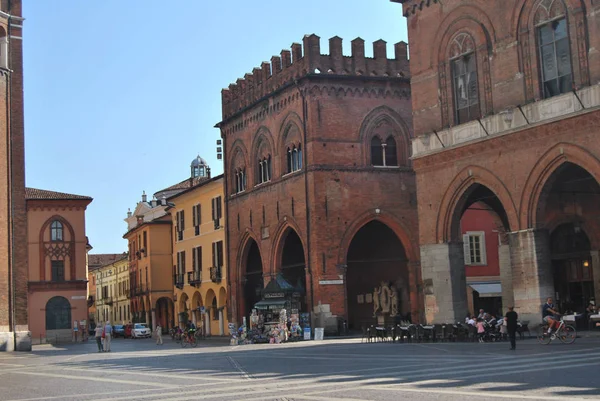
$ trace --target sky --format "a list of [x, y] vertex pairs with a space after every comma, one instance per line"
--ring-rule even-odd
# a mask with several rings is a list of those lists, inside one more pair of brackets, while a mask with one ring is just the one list
[[223, 163], [216, 158], [216, 141], [221, 135], [214, 125], [221, 120], [221, 90], [295, 42], [301, 42], [304, 35], [314, 33], [321, 37], [321, 53], [328, 54], [328, 39], [336, 35], [344, 38], [344, 55], [350, 55], [350, 41], [358, 36], [365, 39], [366, 56], [372, 56], [372, 42], [382, 38], [388, 42], [388, 57], [393, 57], [393, 44], [402, 40], [408, 42], [401, 5], [384, 0], [222, 1], [194, 0], [60, 0], [24, 0], [24, 57], [26, 168], [26, 186], [94, 197], [86, 212], [86, 232], [95, 253], [122, 253], [128, 246], [122, 237], [127, 227], [124, 221], [128, 208], [133, 211], [144, 190], [149, 195], [189, 177], [191, 160], [200, 155], [208, 161], [214, 176], [223, 173]]

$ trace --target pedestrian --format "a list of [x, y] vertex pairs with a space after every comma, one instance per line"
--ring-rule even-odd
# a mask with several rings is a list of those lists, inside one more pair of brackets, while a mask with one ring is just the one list
[[518, 315], [514, 310], [514, 306], [510, 306], [506, 315], [505, 320], [506, 318], [507, 329], [511, 345], [510, 350], [516, 350], [516, 335]]
[[98, 352], [102, 352], [103, 348], [102, 340], [103, 328], [104, 327], [100, 324], [96, 326], [95, 331], [95, 339], [97, 344], [98, 350]]
[[160, 324], [157, 324], [155, 331], [156, 337], [156, 344], [159, 345], [163, 345], [162, 332], [162, 326], [161, 328]]
[[110, 346], [111, 344], [112, 326], [111, 326], [109, 321], [106, 321], [105, 325], [104, 326], [104, 352], [111, 352]]

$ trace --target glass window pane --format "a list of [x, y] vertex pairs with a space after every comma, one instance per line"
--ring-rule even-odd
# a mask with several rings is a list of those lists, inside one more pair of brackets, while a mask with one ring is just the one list
[[469, 103], [470, 105], [477, 104], [478, 104], [478, 89], [477, 76], [475, 72], [474, 71], [470, 73], [468, 80], [468, 93]]
[[572, 77], [570, 74], [559, 78], [559, 92], [562, 93], [566, 93], [572, 91]]
[[463, 75], [456, 78], [455, 82], [456, 102], [456, 106], [459, 110], [468, 106], [468, 98], [467, 89], [466, 76]]
[[557, 21], [552, 22], [552, 26], [554, 30], [555, 40], [558, 40], [562, 38], [566, 38], [567, 36], [567, 26], [566, 19], [562, 19]]
[[454, 68], [453, 66], [455, 76], [464, 74], [466, 73], [465, 68], [465, 64], [462, 59], [458, 59], [454, 61]]
[[556, 53], [558, 68], [558, 76], [566, 75], [571, 73], [571, 67], [570, 52], [568, 38], [564, 38], [556, 42]]
[[375, 166], [382, 166], [383, 164], [383, 149], [381, 145], [382, 145], [380, 140], [378, 137], [374, 137], [371, 141], [371, 164]]
[[554, 79], [544, 83], [544, 89], [545, 97], [551, 97], [560, 94], [560, 93], [558, 89], [558, 83], [556, 79]]
[[539, 28], [539, 35], [540, 45], [544, 45], [550, 43], [552, 43], [554, 39], [553, 35], [552, 24], [547, 24]]
[[542, 47], [541, 52], [542, 63], [543, 69], [543, 77], [545, 81], [552, 79], [557, 77], [557, 71], [555, 63], [555, 55], [554, 44], [549, 44], [551, 45], [546, 45]]

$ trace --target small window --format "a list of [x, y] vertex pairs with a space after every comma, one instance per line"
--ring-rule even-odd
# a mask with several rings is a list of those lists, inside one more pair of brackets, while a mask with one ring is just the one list
[[52, 281], [56, 282], [60, 282], [65, 281], [64, 261], [60, 260], [54, 260], [52, 261], [51, 262], [51, 273]]
[[234, 184], [235, 194], [245, 191], [246, 187], [246, 173], [245, 169], [239, 168], [235, 171]]
[[571, 57], [568, 33], [567, 28], [567, 23], [565, 18], [561, 18], [547, 23], [537, 28], [541, 77], [544, 97], [547, 98], [572, 91], [572, 78]]
[[476, 57], [474, 53], [471, 53], [462, 55], [451, 61], [452, 70], [455, 110], [455, 123], [458, 125], [476, 119], [480, 117], [480, 110], [478, 96], [478, 87], [476, 65]]
[[371, 164], [374, 166], [398, 166], [398, 161], [396, 145], [395, 139], [391, 136], [389, 136], [384, 143], [378, 136], [374, 136], [371, 141]]
[[302, 169], [302, 154], [301, 145], [293, 145], [287, 148], [287, 173], [298, 171]]
[[487, 265], [486, 255], [485, 232], [468, 232], [463, 235], [463, 241], [464, 251], [465, 265]]
[[63, 225], [60, 221], [56, 220], [51, 223], [51, 241], [62, 241], [64, 240], [63, 231]]
[[376, 136], [371, 139], [371, 164], [374, 166], [384, 166], [383, 159], [383, 148], [381, 140], [379, 137]]
[[264, 157], [258, 160], [258, 178], [257, 183], [259, 184], [267, 182], [271, 180], [271, 157], [269, 154], [268, 157]]

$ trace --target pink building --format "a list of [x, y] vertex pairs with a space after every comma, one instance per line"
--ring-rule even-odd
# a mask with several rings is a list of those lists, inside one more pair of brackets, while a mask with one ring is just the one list
[[40, 341], [70, 341], [74, 336], [75, 322], [77, 322], [78, 338], [85, 331], [80, 324], [88, 319], [87, 292], [87, 253], [90, 248], [85, 231], [85, 210], [93, 199], [89, 197], [30, 188], [26, 188], [28, 247], [28, 296], [29, 326], [34, 344]]
[[461, 232], [463, 236], [465, 263], [465, 270], [467, 282], [468, 303], [470, 313], [476, 313], [479, 309], [483, 309], [490, 313], [502, 313], [510, 305], [501, 305], [502, 289], [500, 281], [500, 262], [499, 257], [501, 245], [499, 238], [503, 232], [502, 224], [496, 214], [485, 203], [477, 202], [467, 208], [461, 219]]

